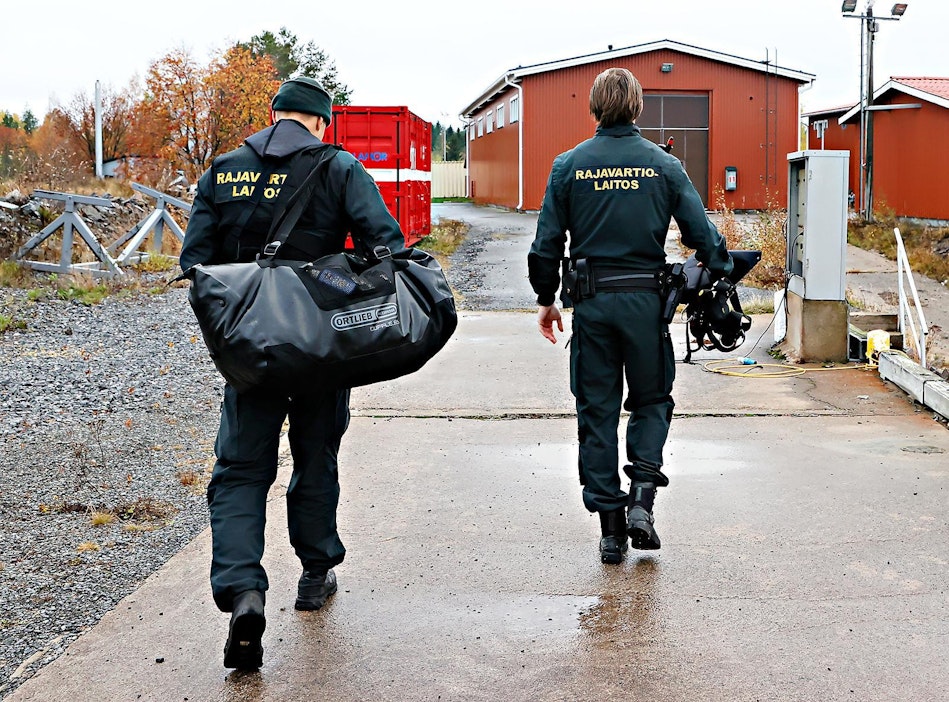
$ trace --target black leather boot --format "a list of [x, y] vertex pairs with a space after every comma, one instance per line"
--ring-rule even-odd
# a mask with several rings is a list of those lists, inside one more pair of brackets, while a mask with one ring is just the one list
[[654, 518], [652, 512], [656, 489], [655, 483], [650, 482], [633, 482], [630, 487], [627, 520], [627, 532], [630, 539], [630, 543], [633, 548], [643, 550], [656, 550], [660, 548], [660, 539], [654, 528]]
[[599, 545], [601, 561], [608, 564], [618, 564], [622, 562], [624, 554], [627, 550], [627, 543], [626, 526], [624, 522], [625, 513], [623, 509], [606, 512], [599, 512], [601, 524], [601, 537]]
[[262, 664], [262, 637], [266, 624], [264, 613], [265, 593], [255, 590], [250, 590], [238, 594], [234, 599], [228, 635], [224, 650], [224, 667], [245, 670], [257, 670]]
[[335, 572], [331, 569], [327, 571], [313, 570], [304, 570], [298, 582], [298, 594], [295, 604], [295, 609], [303, 611], [319, 610], [331, 595], [337, 591], [337, 582]]

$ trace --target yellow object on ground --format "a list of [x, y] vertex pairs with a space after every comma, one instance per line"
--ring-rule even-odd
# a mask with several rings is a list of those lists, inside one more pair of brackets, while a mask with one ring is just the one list
[[890, 337], [889, 332], [877, 329], [868, 332], [866, 354], [868, 361], [871, 365], [875, 365], [879, 354], [882, 351], [890, 349]]

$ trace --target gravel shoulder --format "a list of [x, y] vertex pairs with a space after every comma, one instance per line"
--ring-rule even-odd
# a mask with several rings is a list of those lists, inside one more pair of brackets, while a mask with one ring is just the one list
[[0, 472], [0, 694], [4, 696], [56, 656], [208, 525], [204, 488], [213, 458], [213, 445], [223, 384], [207, 353], [188, 303], [186, 289], [172, 288], [159, 295], [140, 294], [114, 296], [93, 307], [59, 300], [31, 301], [24, 290], [0, 289], [4, 312], [26, 322], [26, 328], [0, 335], [0, 433], [3, 443]]

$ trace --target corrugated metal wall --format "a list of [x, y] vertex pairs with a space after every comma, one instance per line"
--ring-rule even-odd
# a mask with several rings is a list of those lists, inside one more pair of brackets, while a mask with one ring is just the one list
[[901, 109], [890, 111], [875, 111], [874, 116], [873, 204], [875, 210], [883, 206], [894, 211], [896, 215], [928, 219], [949, 220], [949, 181], [946, 174], [946, 165], [949, 159], [949, 109], [903, 94], [897, 94], [885, 102], [892, 104], [922, 104], [921, 109]]
[[432, 179], [431, 190], [431, 198], [466, 197], [466, 169], [463, 161], [437, 162], [433, 161], [431, 165], [431, 175]]
[[[920, 109], [874, 110], [873, 134], [873, 201], [875, 211], [884, 208], [891, 210], [898, 216], [949, 221], [949, 181], [946, 176], [946, 164], [949, 158], [949, 109], [902, 93], [892, 92], [877, 104], [921, 104]], [[808, 149], [844, 149], [850, 152], [850, 189], [857, 194], [860, 188], [860, 132], [859, 117], [853, 117], [848, 124], [838, 125], [836, 115], [811, 115], [810, 120]], [[812, 125], [817, 119], [829, 120], [822, 144]]]
[[[710, 208], [715, 206], [715, 194], [724, 187], [724, 166], [738, 168], [738, 190], [724, 194], [724, 203], [735, 209], [757, 209], [766, 207], [770, 199], [777, 199], [782, 206], [786, 202], [787, 180], [787, 154], [798, 149], [798, 81], [669, 50], [661, 50], [640, 55], [599, 62], [524, 77], [522, 84], [521, 116], [524, 121], [524, 197], [521, 209], [539, 210], [553, 157], [594, 134], [595, 122], [589, 114], [589, 90], [596, 75], [609, 66], [627, 67], [638, 77], [646, 93], [709, 94], [710, 130], [708, 175]], [[469, 141], [470, 167], [474, 201], [514, 208], [518, 203], [516, 123]], [[473, 117], [483, 116], [516, 93], [512, 88]], [[660, 69], [662, 63], [673, 63], [673, 71], [664, 74]]]
[[495, 114], [498, 104], [505, 102], [505, 125], [469, 142], [469, 177], [471, 185], [471, 196], [476, 202], [494, 204], [515, 209], [518, 204], [518, 123], [508, 123], [510, 93], [483, 110], [482, 117], [489, 111]]

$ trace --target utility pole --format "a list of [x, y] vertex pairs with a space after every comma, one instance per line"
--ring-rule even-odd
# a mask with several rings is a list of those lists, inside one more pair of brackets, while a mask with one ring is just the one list
[[873, 50], [876, 34], [879, 30], [879, 20], [899, 20], [908, 8], [908, 3], [895, 3], [892, 8], [890, 17], [875, 16], [873, 12], [875, 0], [866, 0], [865, 14], [854, 14], [858, 0], [843, 0], [841, 10], [845, 17], [857, 18], [861, 20], [860, 106], [860, 151], [858, 208], [863, 218], [871, 222], [873, 215], [873, 192], [872, 187], [873, 149]]
[[102, 141], [101, 96], [100, 81], [97, 80], [95, 84], [95, 98], [94, 111], [95, 133], [95, 176], [100, 179], [103, 178], [103, 150]]
[[865, 132], [866, 136], [865, 157], [865, 178], [864, 219], [871, 222], [873, 218], [873, 126], [873, 112], [871, 108], [873, 103], [873, 51], [875, 36], [879, 26], [873, 16], [873, 5], [872, 0], [868, 2], [866, 23], [867, 59], [867, 84], [865, 118]]

